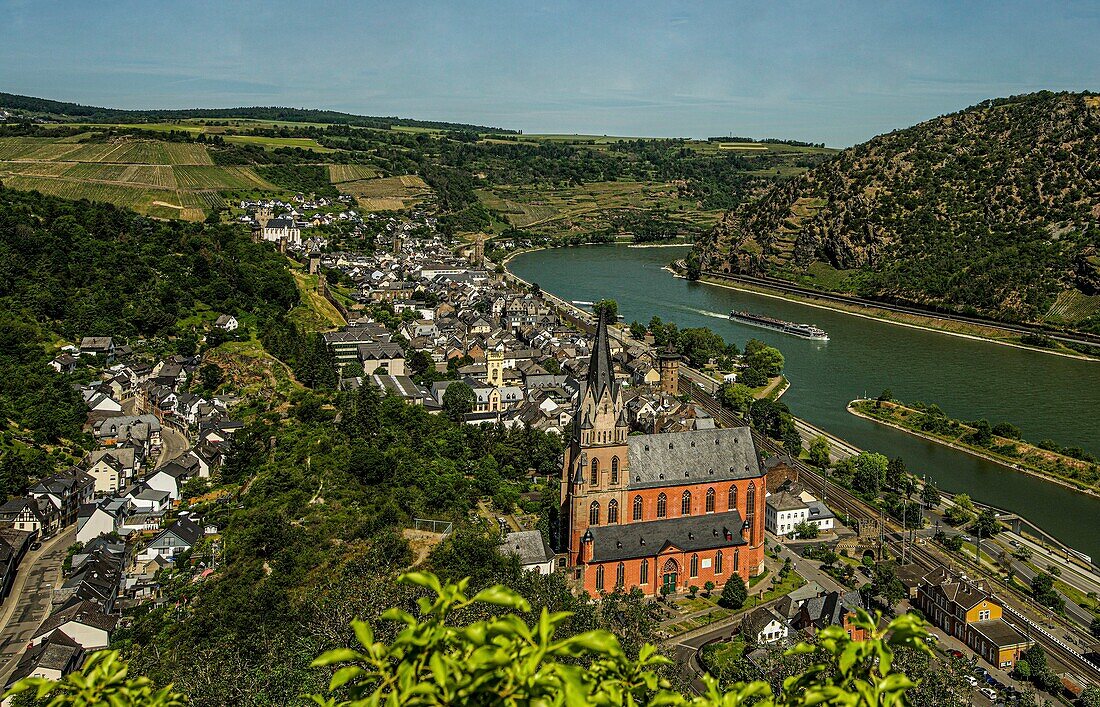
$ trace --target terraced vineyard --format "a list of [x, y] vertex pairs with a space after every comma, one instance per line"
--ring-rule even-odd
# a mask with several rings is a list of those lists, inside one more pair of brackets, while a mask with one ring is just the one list
[[361, 165], [338, 164], [328, 165], [329, 180], [334, 184], [339, 184], [368, 179], [372, 179], [379, 176], [377, 171], [372, 167]]
[[[374, 211], [397, 210], [408, 208], [419, 203], [431, 194], [431, 189], [420, 176], [412, 175], [399, 176], [359, 180], [339, 183], [340, 190], [356, 197], [359, 204], [365, 209]], [[330, 180], [332, 174], [330, 166]], [[335, 165], [331, 167], [344, 167]]]
[[0, 178], [6, 186], [17, 189], [34, 190], [66, 198], [105, 201], [158, 217], [202, 220], [212, 208], [225, 206], [224, 192], [260, 192], [280, 194], [282, 190], [258, 176], [252, 168], [243, 166], [216, 166], [204, 145], [121, 138], [103, 142], [77, 142], [84, 134], [60, 138], [22, 137], [0, 137]]

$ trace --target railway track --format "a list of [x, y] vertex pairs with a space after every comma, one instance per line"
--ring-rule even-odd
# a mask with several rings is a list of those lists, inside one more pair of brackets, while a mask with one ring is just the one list
[[1094, 346], [1100, 344], [1100, 336], [1082, 332], [1067, 332], [1039, 325], [1000, 322], [995, 320], [937, 311], [927, 310], [881, 301], [817, 291], [770, 278], [728, 274], [706, 271], [704, 275], [717, 279], [746, 284], [800, 296], [842, 304], [856, 305], [898, 313], [964, 323], [997, 329], [1015, 334], [1039, 334], [1064, 342]]
[[[1047, 612], [1043, 616], [1059, 628], [1053, 630], [1026, 616], [1028, 599], [1019, 598], [997, 577], [988, 575], [978, 568], [965, 566], [952, 556], [943, 557], [915, 543], [906, 543], [904, 537], [905, 529], [867, 504], [845, 488], [829, 481], [815, 468], [788, 454], [780, 445], [754, 431], [753, 436], [759, 450], [768, 455], [788, 456], [790, 465], [796, 469], [804, 485], [818, 497], [827, 499], [829, 506], [847, 514], [849, 522], [882, 522], [883, 543], [900, 557], [903, 552], [910, 556], [913, 562], [928, 570], [943, 567], [970, 575], [976, 575], [1006, 589], [1001, 598], [1006, 613], [1025, 634], [1033, 638], [1068, 667], [1095, 680], [1100, 679], [1100, 668], [1071, 647], [1054, 632], [1079, 632], [1078, 628]], [[694, 383], [681, 377], [680, 392], [689, 396], [723, 426], [747, 426], [748, 422], [739, 415], [724, 407], [710, 394]], [[1009, 597], [1022, 605], [1020, 609], [1009, 604]]]

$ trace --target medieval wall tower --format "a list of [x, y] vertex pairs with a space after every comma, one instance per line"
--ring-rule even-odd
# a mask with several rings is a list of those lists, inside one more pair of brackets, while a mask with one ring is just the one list
[[679, 368], [681, 357], [675, 350], [670, 343], [669, 346], [658, 354], [658, 358], [660, 377], [660, 388], [663, 393], [674, 396], [679, 395]]

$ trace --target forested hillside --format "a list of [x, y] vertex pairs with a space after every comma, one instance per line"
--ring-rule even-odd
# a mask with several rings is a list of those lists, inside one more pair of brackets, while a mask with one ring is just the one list
[[780, 277], [823, 289], [1017, 321], [1041, 321], [1100, 332], [1100, 95], [1044, 92], [984, 102], [962, 111], [881, 136], [840, 153], [825, 163], [769, 190], [759, 199], [728, 212], [700, 248], [704, 269]]
[[27, 479], [51, 470], [52, 462], [42, 454], [40, 444], [78, 453], [87, 410], [70, 377], [56, 375], [47, 365], [62, 342], [78, 342], [82, 336], [113, 336], [121, 343], [145, 340], [155, 351], [195, 353], [195, 332], [183, 322], [199, 308], [245, 316], [260, 324], [277, 320], [297, 302], [298, 294], [285, 267], [285, 259], [266, 246], [252, 243], [247, 231], [239, 227], [157, 221], [107, 204], [66, 200], [0, 187], [0, 418], [4, 423], [4, 444], [0, 448], [0, 493], [16, 493]]
[[154, 122], [195, 118], [241, 118], [259, 120], [295, 122], [317, 122], [387, 129], [395, 126], [436, 129], [466, 129], [488, 132], [510, 133], [515, 131], [483, 126], [439, 121], [428, 121], [394, 117], [375, 117], [355, 115], [336, 111], [283, 107], [247, 107], [208, 109], [148, 110], [132, 110], [98, 107], [0, 92], [0, 108], [28, 115], [40, 115], [67, 121], [101, 123]]

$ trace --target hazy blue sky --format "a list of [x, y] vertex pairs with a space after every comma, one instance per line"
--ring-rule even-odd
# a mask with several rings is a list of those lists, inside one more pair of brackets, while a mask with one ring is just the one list
[[490, 124], [536, 132], [693, 136], [736, 135], [793, 137], [842, 146], [989, 98], [1043, 89], [1100, 90], [1100, 2], [1005, 2], [699, 2], [401, 2], [160, 2], [0, 0], [0, 90], [106, 106], [137, 108], [284, 105]]

